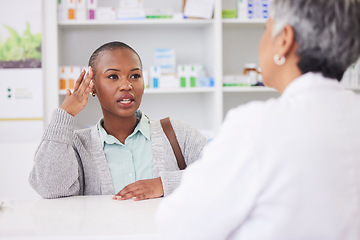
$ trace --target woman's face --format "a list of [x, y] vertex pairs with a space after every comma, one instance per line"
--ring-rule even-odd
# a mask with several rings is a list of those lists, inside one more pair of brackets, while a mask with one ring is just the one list
[[139, 58], [132, 50], [125, 48], [120, 48], [112, 50], [106, 51], [100, 55], [95, 67], [94, 87], [103, 111], [104, 117], [107, 115], [114, 115], [118, 117], [130, 117], [134, 115], [136, 111], [140, 106], [144, 89], [144, 83], [141, 63]]
[[276, 67], [273, 59], [275, 54], [275, 50], [274, 41], [272, 37], [272, 32], [273, 22], [271, 18], [269, 18], [266, 24], [265, 30], [262, 37], [259, 48], [259, 55], [261, 71], [262, 71], [263, 83], [267, 86], [271, 87], [272, 78], [274, 78], [275, 73], [273, 69]]

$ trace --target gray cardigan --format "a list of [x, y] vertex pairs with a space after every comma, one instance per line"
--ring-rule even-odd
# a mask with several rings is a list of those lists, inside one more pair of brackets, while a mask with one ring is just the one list
[[[79, 130], [74, 130], [75, 123], [76, 119], [65, 111], [61, 109], [57, 109], [54, 113], [51, 121], [49, 125], [46, 129], [41, 142], [35, 154], [34, 165], [29, 178], [30, 185], [44, 198], [54, 198], [81, 195], [110, 195], [115, 194], [111, 176], [96, 126], [90, 128]], [[177, 165], [177, 162], [170, 144], [167, 139], [158, 120], [150, 120], [151, 140], [153, 155], [153, 165], [154, 177], [161, 177], [165, 196], [170, 193], [179, 185], [182, 174]], [[207, 142], [206, 138], [197, 131], [187, 124], [177, 119], [170, 119], [172, 124], [187, 165], [189, 165], [200, 157], [203, 148]]]

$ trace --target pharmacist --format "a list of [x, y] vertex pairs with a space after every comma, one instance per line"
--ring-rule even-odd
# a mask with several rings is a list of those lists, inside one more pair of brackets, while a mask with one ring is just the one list
[[269, 19], [260, 44], [260, 64], [265, 85], [273, 88], [283, 95], [277, 99], [272, 99], [265, 102], [254, 102], [229, 111], [222, 128], [216, 139], [207, 146], [201, 159], [187, 169], [178, 189], [162, 201], [157, 214], [157, 222], [164, 239], [178, 239], [215, 240], [228, 239], [251, 240], [360, 240], [360, 97], [352, 92], [343, 90], [339, 83], [346, 69], [360, 57], [360, 0], [273, 0]]

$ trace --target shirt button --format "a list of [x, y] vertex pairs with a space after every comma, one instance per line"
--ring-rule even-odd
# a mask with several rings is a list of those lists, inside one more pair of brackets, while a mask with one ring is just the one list
[[129, 173], [129, 177], [132, 177], [133, 175], [133, 173]]

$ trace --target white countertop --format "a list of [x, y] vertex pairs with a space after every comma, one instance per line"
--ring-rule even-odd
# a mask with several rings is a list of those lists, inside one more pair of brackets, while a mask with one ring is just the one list
[[144, 239], [148, 240], [161, 239], [157, 231], [154, 216], [159, 203], [161, 202], [161, 198], [141, 201], [126, 200], [124, 201], [112, 200], [110, 196], [78, 196], [55, 199], [45, 199], [26, 201], [27, 200], [5, 201], [0, 210], [0, 239], [106, 239], [129, 239], [133, 240]]

